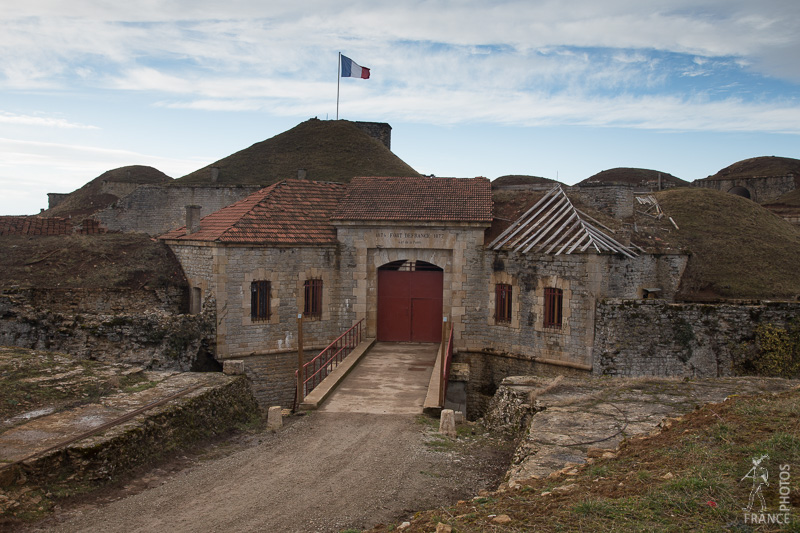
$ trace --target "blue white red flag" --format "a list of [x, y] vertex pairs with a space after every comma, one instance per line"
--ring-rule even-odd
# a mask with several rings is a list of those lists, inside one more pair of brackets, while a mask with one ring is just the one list
[[362, 67], [343, 54], [341, 57], [341, 77], [352, 77], [365, 79], [369, 79], [370, 75], [370, 69], [368, 68]]

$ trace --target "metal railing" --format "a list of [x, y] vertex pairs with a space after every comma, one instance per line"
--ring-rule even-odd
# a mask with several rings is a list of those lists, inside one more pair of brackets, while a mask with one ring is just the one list
[[444, 350], [441, 367], [439, 404], [443, 409], [445, 406], [446, 394], [452, 360], [453, 350], [453, 329], [451, 324], [450, 331]]
[[304, 364], [303, 368], [302, 381], [303, 386], [301, 399], [308, 395], [317, 385], [323, 381], [336, 366], [360, 344], [363, 334], [363, 325], [364, 319], [362, 319], [342, 334], [310, 361]]

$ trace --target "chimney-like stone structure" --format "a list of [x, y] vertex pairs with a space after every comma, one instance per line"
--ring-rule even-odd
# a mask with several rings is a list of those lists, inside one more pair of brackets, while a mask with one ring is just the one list
[[220, 170], [219, 167], [210, 167], [211, 181], [211, 183], [216, 183], [218, 182]]
[[198, 205], [185, 205], [186, 213], [186, 223], [187, 235], [194, 233], [199, 230], [200, 226], [201, 212], [202, 207]]
[[297, 179], [300, 180], [305, 180], [307, 176], [307, 173], [306, 169], [298, 169], [297, 174]]
[[357, 127], [372, 137], [383, 143], [391, 151], [391, 127], [388, 123], [366, 122], [353, 122]]

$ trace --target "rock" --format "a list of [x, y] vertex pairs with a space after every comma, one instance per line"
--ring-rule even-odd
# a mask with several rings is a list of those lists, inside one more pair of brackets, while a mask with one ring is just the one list
[[568, 484], [566, 485], [562, 485], [558, 487], [553, 488], [552, 491], [554, 493], [566, 493], [574, 491], [577, 487], [577, 485], [573, 484]]
[[441, 412], [440, 424], [439, 429], [439, 433], [449, 437], [456, 437], [457, 435], [455, 425], [455, 420], [454, 411], [451, 409], [443, 409]]
[[399, 530], [403, 530], [411, 526], [411, 523], [407, 521], [404, 521], [395, 529]]
[[279, 406], [273, 406], [268, 409], [267, 429], [273, 431], [279, 430], [282, 426], [282, 408]]
[[507, 524], [511, 522], [512, 520], [508, 515], [504, 514], [496, 516], [492, 521], [493, 522], [499, 524]]
[[597, 458], [606, 457], [607, 454], [615, 455], [613, 450], [601, 448], [594, 447], [590, 447], [587, 451], [587, 457], [592, 458]]
[[452, 526], [439, 522], [436, 527], [436, 533], [452, 533]]
[[245, 374], [245, 365], [243, 360], [223, 360], [223, 373], [230, 375], [241, 375]]
[[660, 477], [665, 480], [669, 480], [674, 478], [674, 475], [670, 472], [667, 473]]

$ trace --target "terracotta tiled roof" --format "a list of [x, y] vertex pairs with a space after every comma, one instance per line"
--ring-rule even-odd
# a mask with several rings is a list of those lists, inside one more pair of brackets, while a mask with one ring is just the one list
[[481, 177], [469, 179], [413, 177], [399, 178], [385, 177], [353, 178], [348, 186], [346, 194], [331, 218], [341, 220], [466, 221], [492, 222], [492, 198], [490, 180]]
[[330, 216], [344, 193], [345, 187], [341, 184], [294, 180], [286, 180], [263, 189], [202, 219], [199, 230], [187, 235], [185, 226], [162, 235], [160, 239], [250, 244], [322, 244], [336, 242], [336, 231], [330, 222]]
[[80, 234], [100, 234], [108, 232], [106, 228], [100, 226], [99, 222], [94, 219], [86, 219], [74, 224], [71, 219], [60, 217], [18, 216], [0, 216], [0, 236], [8, 235], [45, 236]]

